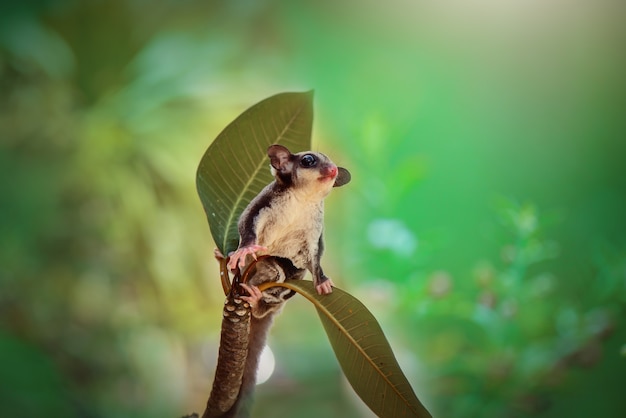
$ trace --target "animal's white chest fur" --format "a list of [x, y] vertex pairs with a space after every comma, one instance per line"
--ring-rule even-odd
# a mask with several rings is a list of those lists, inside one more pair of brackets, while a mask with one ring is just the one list
[[316, 254], [323, 227], [323, 200], [309, 201], [300, 200], [296, 194], [288, 193], [272, 202], [272, 206], [261, 210], [256, 222], [257, 239], [259, 244], [268, 248], [267, 254], [289, 258], [297, 268], [309, 268], [312, 257]]

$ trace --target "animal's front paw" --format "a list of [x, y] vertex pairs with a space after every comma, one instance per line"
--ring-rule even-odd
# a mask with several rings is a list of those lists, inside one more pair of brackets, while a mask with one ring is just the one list
[[241, 282], [241, 287], [248, 292], [250, 296], [240, 296], [240, 298], [247, 302], [251, 308], [257, 307], [259, 303], [262, 298], [262, 292], [255, 286], [250, 286]]
[[251, 254], [256, 260], [256, 252], [260, 251], [267, 250], [267, 248], [259, 245], [254, 244], [248, 246], [242, 247], [238, 249], [234, 252], [230, 254], [230, 259], [228, 265], [229, 270], [234, 270], [238, 267], [242, 268], [245, 264], [246, 255]]
[[318, 294], [323, 295], [332, 293], [332, 288], [334, 284], [331, 279], [326, 279], [326, 280], [316, 286], [316, 290]]

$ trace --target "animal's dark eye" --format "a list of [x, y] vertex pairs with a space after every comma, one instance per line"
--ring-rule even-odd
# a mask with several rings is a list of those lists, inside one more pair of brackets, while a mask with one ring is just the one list
[[300, 163], [302, 167], [308, 168], [312, 167], [316, 165], [317, 161], [316, 157], [310, 154], [306, 154], [301, 158]]

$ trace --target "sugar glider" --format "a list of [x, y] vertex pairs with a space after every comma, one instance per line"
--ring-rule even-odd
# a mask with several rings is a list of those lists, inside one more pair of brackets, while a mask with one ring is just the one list
[[[254, 389], [259, 359], [275, 314], [284, 306], [284, 302], [294, 294], [291, 290], [275, 286], [262, 292], [256, 286], [266, 282], [282, 282], [288, 279], [301, 279], [308, 269], [311, 273], [318, 294], [328, 294], [332, 292], [332, 281], [324, 274], [320, 264], [323, 248], [322, 234], [324, 209], [323, 201], [332, 188], [347, 184], [352, 179], [348, 170], [336, 166], [325, 154], [309, 151], [292, 154], [285, 146], [273, 145], [268, 148], [272, 174], [276, 178], [254, 198], [243, 212], [238, 222], [240, 242], [237, 250], [230, 254], [228, 266], [231, 270], [244, 266], [258, 255], [270, 255], [259, 260], [254, 266], [248, 283], [241, 285], [251, 296], [241, 296], [251, 307], [248, 353], [245, 364], [242, 384], [236, 402], [224, 418], [236, 417], [241, 409], [250, 407], [246, 403]], [[220, 260], [224, 258], [218, 251], [215, 256]]]
[[293, 154], [282, 145], [272, 145], [268, 149], [272, 173], [276, 179], [263, 189], [250, 203], [241, 215], [238, 224], [240, 239], [239, 248], [230, 255], [228, 267], [232, 269], [246, 264], [247, 255], [265, 254], [289, 260], [298, 271], [307, 270], [311, 272], [316, 289], [319, 294], [327, 294], [332, 292], [332, 282], [324, 273], [320, 264], [320, 259], [323, 252], [323, 241], [322, 237], [324, 208], [324, 199], [333, 188], [347, 184], [352, 179], [348, 170], [336, 166], [325, 154], [309, 151]]

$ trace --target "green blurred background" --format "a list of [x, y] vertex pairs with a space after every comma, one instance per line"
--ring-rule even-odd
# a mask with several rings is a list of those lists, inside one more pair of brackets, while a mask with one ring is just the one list
[[[32, 0], [1, 3], [0, 21], [0, 408], [4, 417], [172, 417], [203, 409], [213, 379], [223, 298], [207, 223], [195, 190], [195, 170], [203, 152], [224, 126], [249, 106], [277, 92], [315, 89], [314, 146], [353, 172], [353, 182], [327, 199], [325, 269], [338, 285], [360, 298], [376, 314], [417, 394], [436, 417], [626, 417], [626, 140], [626, 8], [617, 1], [370, 1], [266, 1]], [[278, 319], [270, 340], [277, 364], [271, 379], [258, 387], [254, 417], [370, 417], [343, 378], [314, 311], [304, 300], [293, 300]]]

